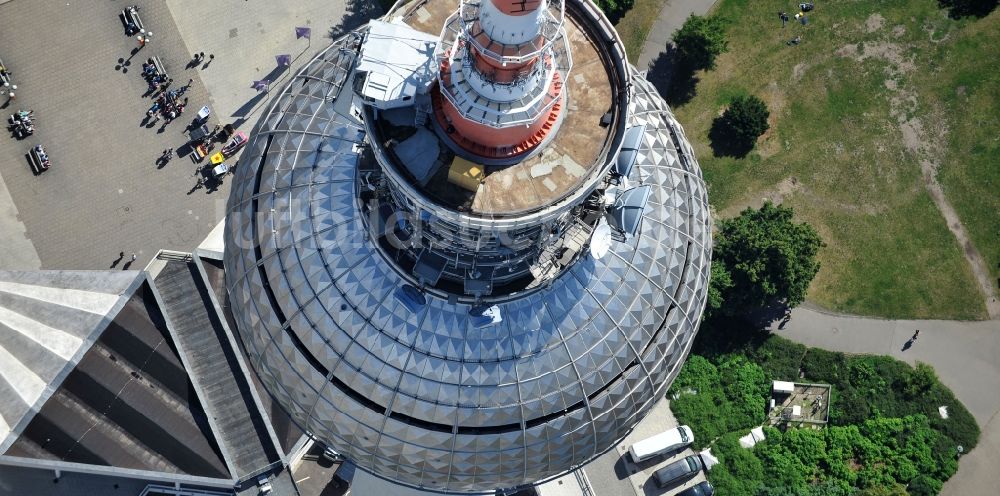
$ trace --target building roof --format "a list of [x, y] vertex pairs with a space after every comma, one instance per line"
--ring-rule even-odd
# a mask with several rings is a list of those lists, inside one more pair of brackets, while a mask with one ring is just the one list
[[50, 271], [22, 272], [0, 271], [0, 398], [0, 454], [8, 448], [26, 424], [52, 394], [142, 282], [142, 273], [137, 271]]
[[181, 362], [162, 315], [147, 285], [127, 297], [120, 310], [113, 311], [89, 348], [65, 376], [65, 380], [51, 383], [52, 393], [3, 454], [18, 457], [108, 466], [129, 469], [226, 479], [230, 476], [187, 373]]
[[425, 92], [435, 79], [437, 68], [435, 53], [439, 37], [413, 29], [406, 25], [373, 20], [368, 23], [368, 29], [356, 70], [369, 73], [360, 92], [364, 97], [372, 99], [375, 105], [384, 108], [394, 107], [405, 102], [413, 103], [412, 98], [419, 92]]

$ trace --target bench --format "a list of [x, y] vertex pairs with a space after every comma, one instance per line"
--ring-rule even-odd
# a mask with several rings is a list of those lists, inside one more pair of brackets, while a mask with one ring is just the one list
[[120, 13], [120, 18], [123, 24], [127, 36], [131, 36], [145, 29], [141, 19], [139, 15], [137, 6], [133, 5], [125, 8]]
[[12, 84], [11, 73], [7, 69], [1, 58], [0, 60], [0, 87]]
[[165, 79], [169, 79], [169, 76], [161, 60], [158, 56], [154, 56], [147, 59], [147, 63], [153, 65], [155, 71], [155, 74], [160, 75]]
[[35, 174], [40, 174], [49, 168], [49, 165], [42, 161], [41, 157], [35, 147], [32, 147], [29, 152], [29, 159], [31, 167]]

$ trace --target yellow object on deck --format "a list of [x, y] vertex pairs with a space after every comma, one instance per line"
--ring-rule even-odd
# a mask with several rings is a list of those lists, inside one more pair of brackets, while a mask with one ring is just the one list
[[217, 152], [210, 157], [211, 163], [211, 164], [216, 165], [221, 164], [225, 159], [224, 155], [220, 152]]
[[448, 176], [448, 181], [472, 192], [476, 192], [480, 184], [485, 177], [483, 166], [472, 162], [460, 157], [456, 156], [450, 166]]

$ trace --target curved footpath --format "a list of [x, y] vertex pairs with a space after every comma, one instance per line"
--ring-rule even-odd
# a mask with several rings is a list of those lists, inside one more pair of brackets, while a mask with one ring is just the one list
[[[1000, 464], [1000, 320], [966, 322], [933, 320], [887, 320], [830, 313], [814, 308], [795, 308], [790, 319], [780, 330], [775, 323], [771, 330], [776, 334], [808, 346], [850, 353], [885, 354], [914, 365], [917, 360], [932, 365], [941, 381], [950, 388], [974, 416], [982, 431], [978, 446], [960, 460], [958, 473], [945, 484], [942, 495], [993, 494], [1000, 477], [996, 469]], [[918, 328], [922, 332], [910, 348], [904, 351], [903, 347]]]

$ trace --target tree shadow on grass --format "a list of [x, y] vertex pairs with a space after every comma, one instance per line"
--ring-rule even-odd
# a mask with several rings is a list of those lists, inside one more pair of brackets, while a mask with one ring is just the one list
[[719, 157], [723, 157], [744, 158], [753, 149], [754, 143], [750, 143], [736, 135], [728, 124], [726, 123], [724, 118], [720, 116], [714, 119], [708, 135], [714, 156]]
[[996, 0], [938, 0], [939, 8], [947, 8], [949, 17], [956, 19], [968, 16], [973, 16], [979, 18], [987, 17], [997, 6], [1000, 1]]
[[677, 107], [688, 103], [696, 94], [696, 86], [699, 80], [694, 71], [684, 64], [678, 62], [676, 55], [676, 48], [671, 44], [662, 52], [648, 66], [647, 78], [671, 107]]

